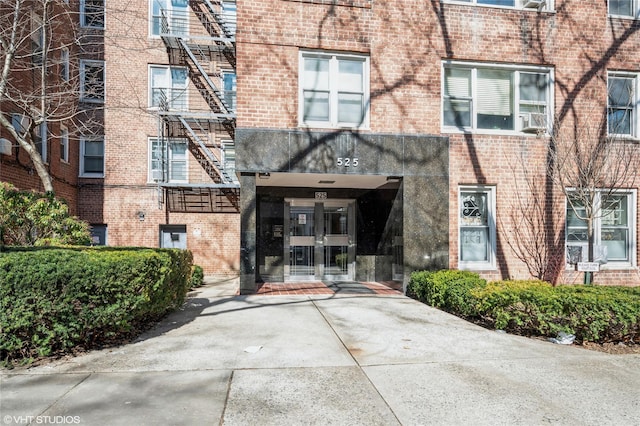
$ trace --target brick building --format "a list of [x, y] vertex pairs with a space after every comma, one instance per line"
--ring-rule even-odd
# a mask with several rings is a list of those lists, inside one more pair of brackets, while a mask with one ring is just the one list
[[[519, 0], [411, 1], [338, 0], [334, 1], [238, 0], [238, 95], [236, 144], [243, 213], [241, 240], [247, 254], [241, 261], [242, 290], [250, 291], [255, 280], [275, 281], [305, 279], [407, 280], [409, 271], [434, 266], [474, 270], [489, 278], [529, 278], [532, 265], [520, 260], [518, 245], [526, 236], [532, 258], [538, 249], [561, 263], [545, 273], [564, 282], [580, 281], [583, 275], [565, 264], [565, 245], [584, 247], [586, 227], [566, 206], [562, 192], [546, 175], [550, 134], [566, 135], [576, 122], [580, 128], [606, 115], [617, 143], [634, 146], [638, 139], [640, 58], [640, 6], [637, 1], [592, 2]], [[609, 198], [603, 214], [594, 221], [596, 246], [608, 252], [597, 282], [637, 283], [637, 183], [630, 175]], [[543, 202], [543, 247], [537, 247], [521, 217], [531, 215], [523, 198]], [[569, 227], [563, 229], [569, 211]]]
[[[560, 145], [565, 134], [581, 140], [582, 131], [605, 120], [604, 133], [596, 137], [635, 153], [640, 135], [640, 3], [636, 0], [597, 2], [562, 0], [375, 1], [371, 0], [187, 0], [137, 2], [84, 0], [78, 4], [81, 18], [94, 9], [103, 11], [102, 19], [85, 21], [101, 48], [79, 61], [79, 79], [91, 74], [103, 83], [103, 92], [84, 100], [104, 108], [103, 132], [78, 139], [77, 159], [72, 154], [70, 164], [80, 172], [68, 179], [70, 192], [78, 191], [77, 212], [93, 225], [97, 241], [111, 245], [188, 247], [208, 274], [241, 276], [240, 292], [251, 292], [260, 281], [341, 280], [407, 281], [410, 271], [427, 268], [471, 269], [490, 279], [542, 276], [562, 282], [580, 282], [583, 276], [565, 261], [568, 252], [585, 260], [586, 223], [576, 217], [585, 207], [568, 208], [565, 187], [549, 177], [549, 145]], [[594, 220], [594, 242], [602, 264], [595, 280], [600, 283], [640, 284], [637, 271], [638, 173], [634, 170], [617, 181], [615, 191], [597, 187], [594, 204], [602, 211]], [[2, 156], [0, 174], [9, 181], [19, 175], [8, 171], [11, 157]]]

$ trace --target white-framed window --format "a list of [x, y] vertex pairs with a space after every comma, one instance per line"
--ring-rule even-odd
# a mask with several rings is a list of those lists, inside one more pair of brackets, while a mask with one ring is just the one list
[[482, 270], [495, 269], [496, 248], [495, 187], [491, 186], [460, 186], [459, 191], [459, 265], [460, 269], [473, 269]]
[[59, 67], [60, 77], [63, 81], [69, 81], [70, 77], [70, 57], [68, 48], [62, 48], [60, 51], [60, 63]]
[[80, 0], [80, 22], [82, 27], [100, 29], [104, 29], [105, 19], [105, 0]]
[[444, 0], [447, 2], [464, 3], [483, 6], [525, 9], [525, 10], [542, 11], [553, 11], [553, 0]]
[[105, 96], [105, 61], [87, 60], [81, 60], [80, 64], [81, 90], [81, 101], [85, 102], [100, 103], [104, 102]]
[[231, 36], [235, 36], [236, 32], [237, 22], [237, 6], [235, 0], [222, 0], [222, 17], [223, 15], [225, 29], [229, 32]]
[[235, 144], [233, 140], [221, 140], [222, 150], [222, 163], [224, 168], [232, 179], [237, 182], [236, 172], [236, 168], [235, 164], [236, 160]]
[[640, 18], [640, 0], [608, 0], [608, 11], [609, 15], [623, 17], [636, 18]]
[[[33, 144], [35, 145], [37, 152], [41, 155], [43, 162], [47, 163], [47, 135], [48, 127], [46, 121], [45, 121], [34, 127], [32, 137]], [[32, 124], [31, 118], [22, 114], [15, 113], [11, 115], [11, 124], [19, 135], [24, 138], [29, 139], [28, 133]]]
[[369, 57], [364, 55], [314, 52], [301, 52], [299, 76], [299, 120], [301, 126], [322, 127], [368, 127], [369, 111]]
[[[600, 190], [595, 193], [593, 205], [594, 259], [605, 263], [604, 268], [626, 268], [636, 266], [636, 227], [635, 223], [636, 211], [636, 190], [620, 190], [616, 191]], [[580, 261], [588, 262], [588, 241], [586, 211], [584, 204], [580, 200], [575, 199], [566, 202], [566, 246], [569, 251], [573, 247], [579, 247]]]
[[48, 163], [47, 152], [47, 142], [48, 128], [47, 123], [45, 120], [34, 128], [34, 143], [38, 152], [41, 156], [44, 163]]
[[105, 155], [104, 136], [84, 136], [80, 138], [80, 177], [88, 177], [103, 178], [105, 169]]
[[60, 127], [60, 161], [67, 163], [69, 162], [69, 130], [65, 127]]
[[14, 113], [11, 117], [11, 125], [15, 128], [16, 132], [24, 137], [26, 137], [25, 133], [28, 131], [31, 123], [31, 121], [29, 117], [25, 115]]
[[31, 34], [32, 56], [32, 62], [35, 64], [41, 64], [43, 59], [44, 33], [44, 26], [42, 20], [42, 18], [32, 11], [31, 18]]
[[490, 133], [521, 132], [538, 133], [547, 131], [552, 120], [553, 78], [552, 69], [537, 67], [523, 67], [447, 62], [443, 62], [442, 85], [442, 115], [443, 131], [467, 131]]
[[638, 124], [640, 121], [640, 96], [638, 88], [640, 83], [640, 74], [628, 73], [616, 73], [608, 74], [608, 100], [607, 109], [608, 131], [609, 135], [619, 135], [637, 138], [640, 137], [638, 130]]
[[223, 71], [222, 76], [223, 90], [223, 94], [224, 100], [227, 106], [231, 111], [235, 111], [236, 103], [237, 80], [235, 72], [231, 71]]
[[170, 139], [166, 142], [156, 138], [149, 138], [149, 171], [148, 182], [166, 182], [181, 183], [188, 182], [188, 152], [187, 141], [184, 139]]
[[150, 34], [154, 36], [158, 36], [162, 34], [183, 35], [188, 35], [188, 0], [150, 0]]
[[149, 69], [150, 76], [149, 80], [150, 84], [149, 94], [150, 93], [149, 105], [153, 108], [163, 108], [175, 110], [186, 110], [188, 106], [188, 75], [187, 68], [157, 65], [152, 65]]

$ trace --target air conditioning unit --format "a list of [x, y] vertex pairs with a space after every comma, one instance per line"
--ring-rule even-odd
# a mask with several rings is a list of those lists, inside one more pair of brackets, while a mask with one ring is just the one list
[[544, 132], [547, 128], [547, 115], [543, 113], [526, 113], [521, 115], [521, 128], [523, 132], [528, 132], [535, 133]]
[[523, 7], [529, 9], [536, 9], [541, 10], [546, 4], [546, 0], [523, 0]]

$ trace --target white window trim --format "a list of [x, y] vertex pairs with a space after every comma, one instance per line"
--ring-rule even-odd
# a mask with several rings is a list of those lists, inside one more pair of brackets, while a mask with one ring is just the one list
[[[155, 17], [153, 8], [154, 4], [154, 0], [148, 0], [149, 24], [149, 38], [159, 38], [162, 36], [159, 34], [154, 34], [154, 19]], [[189, 35], [189, 31], [190, 19], [189, 12], [190, 8], [188, 6], [184, 8], [185, 25], [186, 31], [185, 33], [171, 32], [185, 36]], [[169, 13], [173, 13], [174, 8], [171, 4], [171, 0], [168, 0], [169, 8]], [[170, 31], [173, 28], [169, 28]]]
[[[86, 178], [105, 178], [106, 151], [105, 140], [104, 136], [81, 136], [80, 141], [80, 150], [79, 173], [79, 177]], [[85, 151], [85, 141], [102, 141], [103, 145], [103, 173], [84, 173]]]
[[[365, 130], [369, 129], [370, 123], [370, 56], [363, 54], [354, 54], [326, 51], [313, 51], [301, 50], [299, 53], [298, 96], [298, 126], [304, 128], [335, 129], [360, 129]], [[304, 91], [302, 85], [302, 79], [304, 75], [304, 57], [329, 58], [341, 58], [358, 60], [363, 61], [363, 93], [364, 115], [362, 123], [351, 123], [339, 124], [336, 118], [330, 117], [329, 121], [304, 121]], [[330, 111], [336, 110], [333, 104], [338, 102], [330, 95]], [[333, 78], [334, 70], [330, 69], [330, 82]], [[330, 84], [330, 90], [333, 94], [334, 90]], [[337, 110], [336, 112], [331, 114], [337, 114]]]
[[65, 81], [69, 81], [70, 77], [70, 54], [68, 48], [62, 48], [60, 54], [60, 60], [62, 72], [60, 77]]
[[69, 164], [69, 132], [67, 128], [61, 125], [60, 132], [60, 143], [62, 152], [61, 153], [61, 162]]
[[[555, 110], [554, 103], [554, 97], [555, 81], [553, 68], [537, 66], [519, 65], [509, 65], [490, 63], [469, 62], [455, 61], [443, 61], [441, 68], [440, 120], [442, 133], [455, 133], [501, 135], [516, 135], [521, 136], [525, 135], [536, 136], [536, 133], [525, 133], [519, 127], [522, 113], [519, 110], [519, 86], [518, 81], [514, 81], [514, 94], [513, 92], [515, 130], [493, 129], [481, 129], [477, 127], [474, 108], [478, 98], [477, 93], [476, 77], [478, 69], [509, 71], [521, 73], [539, 73], [548, 75], [548, 87], [546, 103], [547, 109], [547, 128], [546, 133], [550, 134], [553, 121], [553, 115]], [[455, 126], [448, 126], [444, 124], [445, 75], [445, 68], [464, 68], [472, 71], [471, 116], [472, 126], [462, 128]]]
[[[234, 140], [228, 139], [224, 139], [220, 141], [221, 147], [221, 161], [225, 169], [229, 174], [231, 178], [234, 182], [239, 182], [235, 173], [236, 169], [235, 164], [236, 164], [235, 145]], [[230, 160], [228, 160], [227, 149], [233, 149], [233, 167], [231, 168], [227, 167]]]
[[[166, 180], [163, 178], [159, 180], [154, 179], [153, 173], [152, 162], [153, 144], [159, 141], [159, 138], [155, 137], [150, 137], [148, 140], [148, 171], [147, 182], [150, 184], [155, 184], [160, 182], [175, 183], [189, 183], [189, 156], [188, 139], [175, 138], [167, 140], [167, 144], [174, 142], [183, 142], [186, 146], [185, 161], [186, 175], [186, 179], [171, 179], [171, 170], [166, 170]], [[171, 158], [167, 158], [167, 166], [170, 167], [171, 162]], [[167, 145], [167, 152], [171, 151], [170, 150]]]
[[[84, 60], [84, 59], [80, 61], [80, 101], [88, 103], [104, 103], [106, 100], [106, 62], [99, 60]], [[102, 67], [102, 79], [103, 89], [101, 98], [85, 98], [85, 87], [86, 83], [85, 78], [85, 66], [98, 66]]]
[[640, 0], [632, 0], [632, 10], [635, 10], [635, 15], [621, 15], [613, 14], [609, 12], [609, 6], [610, 2], [608, 0], [607, 3], [607, 12], [608, 16], [617, 18], [622, 19], [632, 19], [630, 20], [640, 19]]
[[[46, 120], [39, 125], [34, 128], [35, 133], [40, 137], [41, 141], [41, 156], [43, 163], [48, 164], [48, 126]], [[35, 145], [35, 141], [34, 142]]]
[[[607, 75], [607, 134], [613, 137], [628, 140], [640, 140], [640, 73], [619, 71], [610, 71]], [[633, 99], [634, 104], [631, 119], [631, 135], [625, 134], [612, 134], [608, 133], [609, 126], [608, 119], [608, 111], [609, 107], [608, 98], [608, 84], [610, 78], [630, 78], [634, 80], [635, 99]]]
[[87, 22], [85, 8], [85, 0], [80, 0], [80, 24], [82, 28], [105, 29], [106, 23], [106, 0], [103, 0], [103, 7], [102, 11], [103, 25], [101, 26], [93, 26], [87, 25]]
[[477, 7], [481, 7], [505, 9], [516, 9], [534, 12], [554, 12], [555, 0], [548, 0], [542, 2], [538, 1], [538, 4], [532, 4], [528, 7], [524, 6], [530, 3], [530, 0], [514, 0], [516, 6], [509, 6], [486, 4], [481, 4], [477, 3], [477, 0], [470, 0], [466, 1], [462, 0], [440, 0], [445, 3], [449, 3], [467, 5]]
[[[600, 265], [600, 270], [624, 270], [636, 268], [637, 263], [637, 231], [636, 227], [637, 205], [637, 189], [617, 189], [612, 191], [606, 190], [597, 190], [598, 194], [597, 203], [600, 203], [600, 197], [602, 192], [609, 192], [613, 195], [618, 194], [627, 195], [629, 207], [628, 221], [629, 235], [630, 240], [629, 249], [629, 261], [610, 261]], [[599, 217], [594, 220], [594, 246], [601, 245], [601, 232], [602, 228], [601, 219], [603, 219]], [[584, 243], [578, 244], [574, 242], [570, 243], [567, 239], [568, 222], [565, 226], [565, 251], [567, 246], [587, 245], [588, 243]], [[565, 199], [565, 221], [566, 219], [566, 212], [569, 207], [569, 202]], [[572, 269], [574, 266], [567, 263], [567, 269]], [[572, 191], [569, 188], [568, 192]], [[565, 254], [565, 259], [568, 257]]]
[[[171, 79], [171, 87], [163, 88], [166, 89], [174, 90], [173, 84], [173, 79], [171, 76], [171, 69], [186, 69], [186, 67], [169, 65], [153, 64], [148, 65], [148, 109], [151, 110], [156, 111], [160, 109], [160, 105], [153, 105], [153, 75], [152, 70], [159, 68], [167, 70]], [[184, 88], [185, 91], [184, 108], [178, 109], [173, 107], [171, 103], [169, 105], [169, 110], [176, 110], [183, 111], [189, 109], [189, 87], [191, 83], [187, 73], [186, 85]]]
[[[496, 240], [497, 236], [496, 229], [496, 187], [487, 185], [462, 185], [458, 187], [457, 198], [457, 209], [456, 213], [457, 217], [458, 245], [458, 269], [463, 270], [473, 270], [484, 271], [496, 269], [496, 257], [497, 249]], [[462, 261], [461, 227], [460, 216], [460, 212], [461, 194], [464, 192], [484, 192], [488, 193], [488, 214], [490, 246], [489, 249], [489, 261]]]

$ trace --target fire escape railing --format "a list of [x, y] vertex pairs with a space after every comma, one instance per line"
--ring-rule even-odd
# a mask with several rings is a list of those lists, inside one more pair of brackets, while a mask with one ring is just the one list
[[[173, 207], [178, 211], [187, 208], [184, 199], [217, 199], [215, 203], [204, 204], [219, 212], [227, 204], [239, 212], [239, 184], [234, 174], [225, 167], [222, 139], [227, 139], [226, 134], [233, 140], [235, 136], [235, 92], [229, 90], [220, 70], [224, 69], [225, 75], [230, 68], [235, 79], [235, 1], [189, 0], [190, 10], [201, 26], [197, 28], [190, 28], [188, 16], [181, 17], [174, 11], [162, 11], [159, 18], [160, 36], [166, 46], [170, 65], [186, 68], [189, 80], [201, 96], [199, 102], [190, 98], [184, 105], [176, 105], [166, 98], [165, 90], [160, 90], [159, 117], [165, 130], [161, 133], [173, 138], [184, 138], [192, 155], [214, 183], [199, 185], [209, 191], [205, 196], [193, 193], [198, 184], [188, 184], [189, 189], [172, 198], [170, 193], [167, 198], [182, 207]], [[195, 104], [206, 105], [206, 111], [196, 111], [189, 108]], [[227, 203], [220, 203], [220, 197], [211, 195], [214, 188]], [[163, 187], [172, 188], [178, 186], [163, 181]], [[225, 12], [225, 5], [232, 5], [228, 9], [231, 14]], [[192, 203], [202, 206], [202, 202]], [[221, 82], [219, 87], [214, 80]]]

